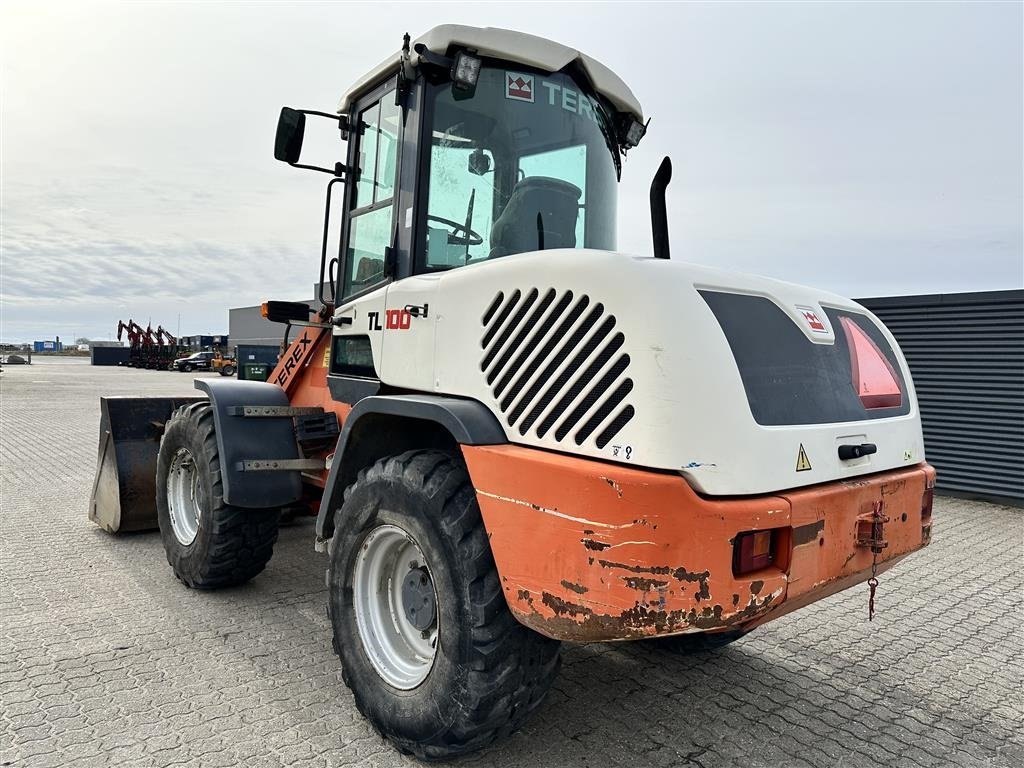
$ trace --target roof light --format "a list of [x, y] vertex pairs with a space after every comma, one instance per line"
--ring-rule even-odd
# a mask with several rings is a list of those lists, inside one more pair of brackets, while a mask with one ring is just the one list
[[637, 146], [646, 134], [647, 124], [641, 122], [631, 115], [627, 113], [620, 113], [617, 122], [617, 131], [619, 136], [619, 140], [624, 149], [629, 149]]
[[475, 88], [480, 74], [482, 62], [480, 58], [474, 56], [464, 51], [458, 51], [454, 58], [451, 69], [451, 76], [455, 87], [459, 90], [470, 90]]
[[858, 324], [851, 317], [841, 316], [840, 323], [846, 337], [850, 355], [852, 383], [865, 409], [899, 407], [902, 403], [902, 392], [898, 377], [892, 366], [876, 344]]

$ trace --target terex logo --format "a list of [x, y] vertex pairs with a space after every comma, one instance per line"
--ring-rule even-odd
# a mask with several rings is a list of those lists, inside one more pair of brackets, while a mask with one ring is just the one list
[[301, 363], [312, 340], [304, 332], [291, 347], [284, 362], [284, 367], [280, 370], [275, 379], [275, 383], [283, 387], [289, 380], [297, 368]]
[[804, 305], [796, 305], [796, 308], [800, 313], [809, 330], [813, 333], [826, 335], [830, 332], [822, 319], [814, 308]]

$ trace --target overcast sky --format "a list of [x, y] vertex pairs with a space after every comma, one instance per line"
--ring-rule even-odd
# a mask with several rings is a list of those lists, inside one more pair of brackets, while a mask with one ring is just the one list
[[4, 3], [0, 8], [2, 187], [2, 341], [111, 337], [119, 319], [158, 323], [183, 334], [227, 331], [227, 307], [308, 296], [318, 268], [324, 177], [274, 162], [271, 143], [281, 105], [334, 111], [339, 95], [367, 69], [398, 49], [405, 30], [415, 35], [441, 22], [507, 27], [548, 37], [587, 52], [621, 74], [653, 119], [648, 136], [625, 162], [620, 195], [619, 248], [632, 253], [650, 253], [647, 186], [662, 155], [672, 155], [675, 174], [668, 196], [673, 258], [779, 277], [855, 297], [1018, 288], [1024, 285], [1022, 258], [1022, 3], [561, 4], [557, 3], [312, 5], [176, 4], [62, 5]]

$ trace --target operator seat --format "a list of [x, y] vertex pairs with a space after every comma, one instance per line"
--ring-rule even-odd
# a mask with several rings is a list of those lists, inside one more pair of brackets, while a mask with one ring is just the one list
[[543, 249], [574, 248], [576, 244], [576, 227], [579, 209], [579, 200], [582, 195], [581, 189], [573, 184], [556, 178], [536, 176], [522, 179], [515, 186], [504, 209], [492, 226], [490, 237], [490, 247], [489, 258], [536, 250], [540, 247], [538, 228], [538, 213], [541, 214], [543, 229]]

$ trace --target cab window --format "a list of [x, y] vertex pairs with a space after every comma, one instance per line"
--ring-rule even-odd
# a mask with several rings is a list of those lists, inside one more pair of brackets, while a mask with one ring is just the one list
[[396, 106], [394, 90], [389, 90], [378, 100], [360, 110], [354, 132], [356, 176], [350, 199], [348, 243], [341, 295], [343, 299], [363, 291], [383, 281], [385, 248], [390, 247], [394, 231], [393, 220], [394, 199], [400, 120], [400, 108]]
[[430, 146], [426, 159], [426, 204], [419, 209], [418, 271], [436, 271], [522, 252], [563, 248], [615, 249], [617, 178], [617, 147], [610, 146], [607, 119], [594, 95], [567, 73], [545, 74], [511, 69], [497, 62], [484, 64], [473, 94], [454, 94], [449, 82], [428, 86], [424, 143]]

